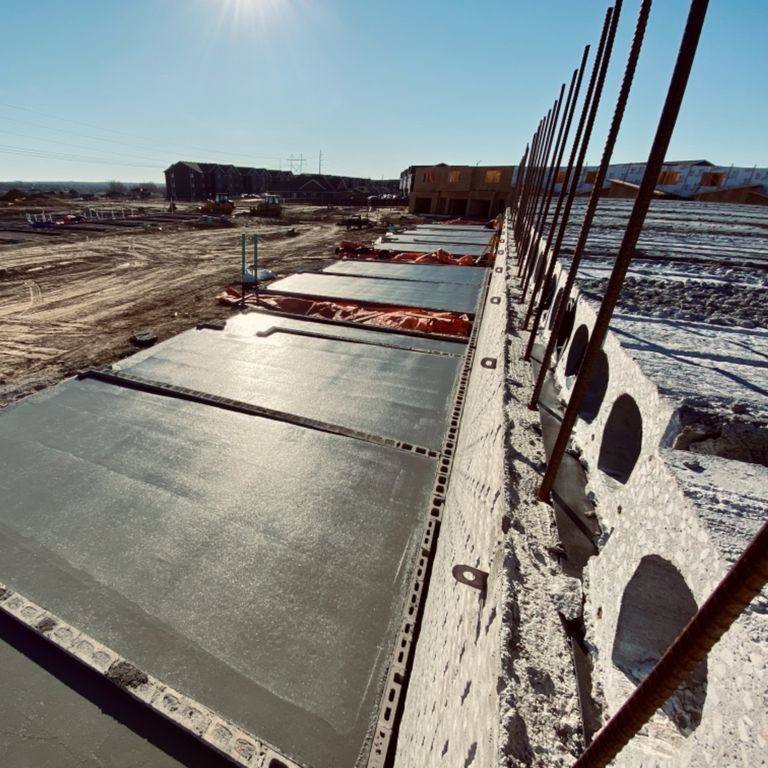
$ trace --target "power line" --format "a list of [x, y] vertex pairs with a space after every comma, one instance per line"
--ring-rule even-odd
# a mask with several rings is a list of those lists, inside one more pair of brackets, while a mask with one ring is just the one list
[[[107, 133], [123, 136], [152, 144], [154, 148], [162, 150], [169, 149], [169, 153], [177, 153], [180, 148], [192, 149], [212, 155], [222, 155], [252, 159], [257, 158], [262, 159], [281, 160], [281, 156], [236, 153], [231, 151], [200, 147], [200, 146], [175, 142], [172, 151], [169, 144], [160, 145], [153, 139], [138, 135], [99, 126], [85, 122], [62, 117], [32, 109], [11, 104], [4, 102], [0, 102], [1, 106], [37, 115], [60, 122], [65, 122], [83, 126]], [[88, 137], [98, 141], [123, 145], [141, 149], [147, 149], [147, 147], [139, 147], [117, 140], [95, 137]], [[81, 132], [76, 132], [60, 127], [42, 126], [38, 123], [35, 127], [42, 127], [46, 130], [51, 130], [84, 136]], [[21, 119], [5, 116], [9, 119], [19, 122], [26, 122]]]
[[151, 169], [157, 171], [157, 166], [121, 161], [115, 161], [84, 156], [44, 151], [23, 147], [0, 144], [0, 153], [39, 159], [55, 160], [65, 162], [76, 162], [88, 164], [94, 164]]

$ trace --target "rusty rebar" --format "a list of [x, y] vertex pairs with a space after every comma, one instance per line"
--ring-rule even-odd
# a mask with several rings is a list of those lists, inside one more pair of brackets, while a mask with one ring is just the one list
[[536, 409], [544, 380], [549, 371], [549, 367], [566, 312], [568, 302], [576, 277], [597, 208], [626, 105], [640, 52], [651, 5], [651, 0], [643, 0], [640, 9], [621, 85], [600, 163], [568, 271], [559, 303], [556, 296], [551, 310], [555, 318], [550, 330], [550, 335], [542, 361], [529, 405], [530, 409]]
[[[645, 220], [672, 135], [690, 74], [709, 0], [693, 0], [666, 98], [638, 192], [611, 275], [582, 361], [538, 495], [541, 500], [548, 500], [558, 470], [589, 383], [594, 364], [600, 352]], [[646, 22], [651, 0], [646, 0], [648, 7], [645, 13]], [[641, 18], [647, 5], [644, 1], [641, 11]]]
[[[534, 148], [531, 156], [531, 160], [526, 178], [525, 197], [516, 225], [515, 238], [516, 243], [521, 243], [532, 203], [534, 188], [540, 161], [540, 155], [542, 151], [552, 112], [551, 107], [540, 122], [534, 138]], [[518, 265], [520, 259], [518, 254]]]
[[[573, 768], [602, 768], [610, 763], [613, 759], [672, 695], [691, 672], [699, 664], [768, 581], [768, 520], [766, 520], [746, 549], [638, 687], [596, 736], [590, 745], [574, 764]], [[694, 5], [701, 5], [706, 8], [707, 0], [694, 0]]]
[[557, 176], [570, 130], [571, 123], [578, 97], [586, 59], [590, 46], [586, 46], [580, 65], [572, 74], [566, 104], [560, 124], [558, 135], [549, 167], [549, 173], [546, 183], [546, 191], [535, 226], [534, 235], [528, 257], [528, 264], [523, 274], [522, 302], [527, 291], [533, 264], [537, 263], [540, 246], [540, 234], [543, 230], [549, 210], [557, 181]]
[[[526, 254], [531, 232], [531, 223], [535, 218], [538, 209], [545, 169], [550, 152], [554, 132], [558, 118], [565, 86], [562, 84], [559, 98], [555, 100], [548, 117], [547, 128], [539, 155], [538, 166], [533, 181], [529, 206], [523, 229], [521, 254]], [[521, 255], [518, 260], [519, 274], [523, 264]]]
[[[590, 81], [580, 124], [577, 130], [577, 137], [583, 129], [583, 136], [577, 159], [570, 178], [570, 186], [557, 237], [550, 253], [546, 271], [541, 281], [544, 286], [552, 279], [570, 218], [570, 214], [579, 185], [584, 164], [600, 102], [611, 57], [622, 6], [622, 0], [617, 0], [615, 7], [607, 9], [599, 46]], [[545, 305], [546, 298], [543, 292], [535, 314], [524, 357], [527, 362], [530, 358]], [[548, 369], [549, 359], [547, 357], [547, 365], [543, 366], [545, 373], [539, 373], [529, 407], [535, 409], [537, 404], [544, 378]], [[553, 296], [551, 311], [554, 318], [557, 314], [557, 306]], [[528, 309], [529, 314], [534, 303], [536, 288]], [[551, 358], [552, 349], [548, 351]]]
[[522, 183], [520, 202], [516, 212], [514, 228], [514, 238], [517, 243], [522, 232], [523, 221], [530, 191], [531, 181], [539, 145], [540, 138], [544, 122], [542, 118], [532, 138], [528, 164], [526, 170]]
[[[541, 269], [538, 273], [522, 328], [527, 328], [546, 272], [546, 279], [550, 281], [554, 268], [552, 257], [556, 260], [569, 219], [572, 205], [577, 189], [601, 93], [616, 29], [616, 24], [611, 24], [614, 14], [614, 8], [609, 6], [606, 10], [604, 22], [590, 78], [557, 203], [544, 249], [544, 259]], [[533, 342], [543, 308], [544, 295], [543, 293], [535, 314], [534, 329], [530, 336], [524, 359], [529, 360]], [[559, 222], [559, 234], [552, 249], [552, 241]], [[618, 1], [619, 10], [622, 0]]]
[[550, 154], [554, 149], [554, 139], [559, 119], [560, 112], [563, 105], [563, 98], [565, 91], [565, 82], [561, 86], [558, 98], [554, 102], [552, 118], [550, 122], [536, 179], [530, 214], [523, 235], [523, 245], [520, 255], [520, 274], [525, 265], [528, 251], [531, 243], [533, 222], [537, 220], [542, 203], [542, 198], [545, 184], [547, 169], [550, 162]]
[[519, 201], [521, 179], [525, 171], [529, 150], [529, 144], [528, 144], [517, 168], [515, 178], [515, 182], [509, 204], [509, 208], [513, 217], [514, 217], [517, 209], [517, 205]]

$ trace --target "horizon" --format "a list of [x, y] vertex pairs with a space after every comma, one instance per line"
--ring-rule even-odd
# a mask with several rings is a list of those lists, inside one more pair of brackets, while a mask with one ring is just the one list
[[[493, 0], [474, 6], [394, 0], [385, 7], [338, 0], [320, 6], [308, 0], [172, 0], [160, 4], [139, 0], [127, 7], [88, 0], [73, 0], [64, 15], [55, 0], [9, 1], [4, 8], [7, 60], [23, 64], [0, 90], [0, 176], [22, 182], [76, 177], [85, 182], [105, 179], [163, 181], [163, 170], [183, 155], [209, 162], [370, 178], [396, 178], [409, 165], [517, 165], [533, 129], [590, 43], [593, 56], [608, 0], [585, 0], [577, 5], [548, 0], [532, 5]], [[768, 166], [768, 151], [763, 140], [768, 104], [753, 96], [761, 91], [760, 73], [768, 62], [761, 32], [768, 24], [768, 4], [741, 1], [712, 3], [669, 156], [708, 159], [721, 166]], [[654, 7], [613, 163], [645, 161], [681, 36], [688, 2], [670, 0]], [[634, 26], [639, 0], [626, 0], [602, 103], [587, 161], [594, 165], [601, 151]], [[542, 34], [550, 41], [542, 56]]]

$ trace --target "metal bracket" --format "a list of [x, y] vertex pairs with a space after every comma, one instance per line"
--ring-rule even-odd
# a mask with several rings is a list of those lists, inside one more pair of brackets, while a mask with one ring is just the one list
[[453, 577], [460, 583], [474, 588], [484, 593], [487, 589], [488, 573], [466, 565], [455, 565], [452, 570]]

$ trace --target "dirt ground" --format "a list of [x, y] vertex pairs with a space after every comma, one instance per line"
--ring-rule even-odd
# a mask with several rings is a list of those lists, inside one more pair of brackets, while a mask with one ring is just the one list
[[103, 235], [65, 243], [47, 242], [36, 245], [0, 247], [0, 407], [88, 367], [103, 367], [137, 350], [129, 341], [132, 335], [150, 330], [162, 340], [196, 325], [198, 321], [225, 318], [234, 311], [215, 302], [215, 295], [228, 285], [239, 283], [241, 233], [259, 233], [259, 267], [271, 269], [279, 278], [297, 271], [318, 269], [334, 259], [334, 249], [342, 239], [369, 239], [382, 232], [389, 221], [400, 221], [401, 210], [380, 210], [373, 213], [377, 227], [348, 233], [336, 222], [347, 210], [290, 206], [282, 220], [237, 219], [236, 227], [204, 230], [189, 227]]

